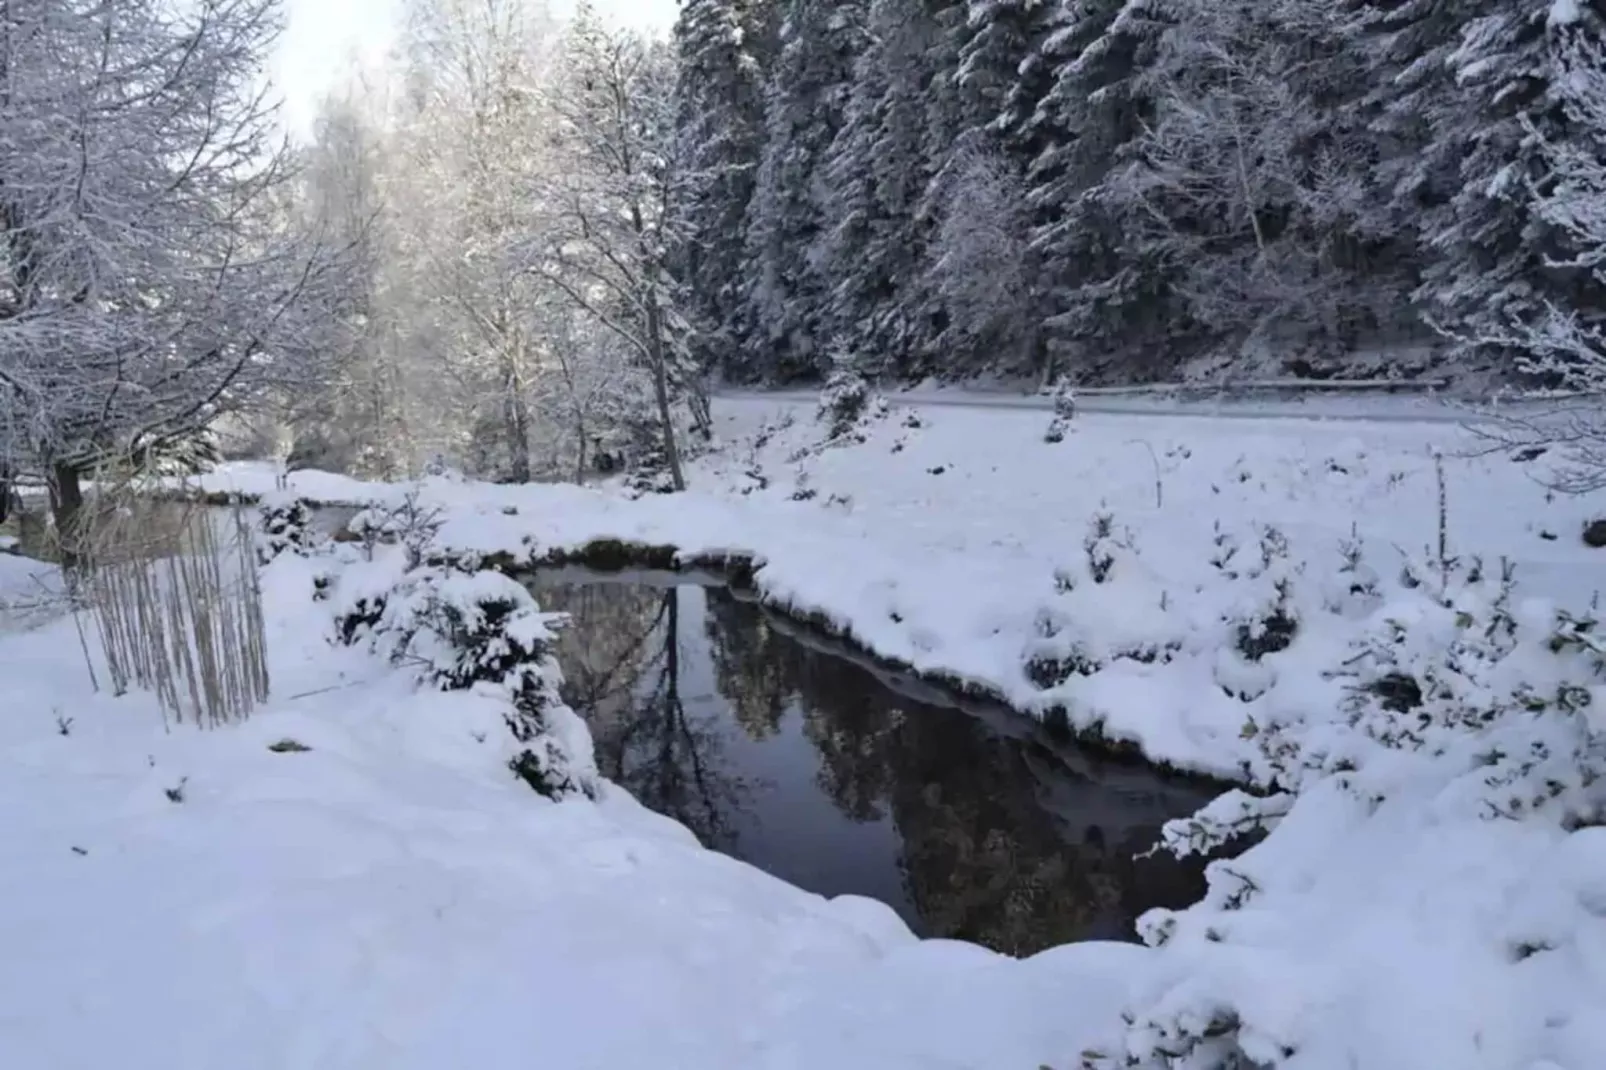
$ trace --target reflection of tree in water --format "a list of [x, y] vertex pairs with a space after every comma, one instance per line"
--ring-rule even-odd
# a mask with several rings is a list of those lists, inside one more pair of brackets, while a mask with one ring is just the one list
[[822, 756], [817, 782], [847, 818], [858, 822], [881, 820], [885, 815], [885, 803], [892, 789], [896, 767], [893, 754], [903, 719], [902, 708], [888, 701], [894, 697], [857, 667], [810, 652], [799, 661], [798, 687], [804, 710], [804, 732]]
[[1187, 812], [1205, 800], [1195, 792], [1181, 792], [1173, 813], [1139, 803], [1136, 813], [1122, 813], [1120, 798], [1096, 783], [1073, 784], [1074, 791], [1127, 828], [1119, 843], [1109, 843], [1096, 823], [1068, 829], [1064, 805], [1049, 810], [1038, 795], [1040, 768], [1062, 785], [1073, 778], [1041, 745], [996, 734], [970, 714], [898, 699], [867, 671], [773, 632], [757, 609], [716, 591], [709, 594], [711, 640], [724, 651], [719, 686], [738, 707], [761, 695], [763, 709], [782, 707], [795, 691], [804, 707], [805, 731], [821, 755], [820, 785], [850, 820], [876, 820], [889, 810], [902, 838], [905, 880], [928, 935], [972, 940], [1017, 955], [1081, 938], [1131, 938], [1136, 915], [1153, 905], [1184, 905], [1204, 891], [1197, 868], [1166, 859], [1135, 860], [1157, 834], [1158, 820]]
[[900, 714], [880, 687], [866, 687], [856, 671], [837, 660], [824, 658], [776, 629], [756, 606], [739, 601], [726, 590], [709, 590], [707, 627], [720, 693], [732, 704], [734, 716], [752, 739], [762, 740], [775, 734], [791, 701], [803, 693], [804, 733], [822, 754], [818, 784], [845, 815], [856, 821], [875, 821], [884, 816], [880, 803], [887, 793], [890, 766], [881, 753]]
[[688, 713], [683, 692], [682, 605], [676, 589], [653, 589], [637, 585], [600, 583], [567, 588], [543, 588], [537, 592], [543, 607], [572, 615], [561, 635], [557, 654], [565, 675], [564, 698], [589, 722], [602, 775], [624, 786], [641, 804], [679, 820], [709, 846], [722, 846], [734, 838], [730, 819], [740, 812], [747, 785], [724, 766], [721, 735], [710, 717]]
[[600, 584], [542, 587], [535, 592], [543, 609], [569, 614], [571, 623], [558, 631], [557, 655], [564, 675], [563, 695], [569, 704], [586, 715], [594, 735], [605, 734], [617, 720], [628, 715], [647, 665], [649, 647], [660, 640], [655, 636], [667, 611], [664, 592], [636, 584]]
[[704, 629], [710, 648], [718, 691], [731, 703], [733, 716], [751, 739], [763, 740], [776, 734], [794, 693], [800, 645], [776, 633], [763, 616], [722, 590], [710, 590], [706, 601], [707, 613]]
[[[1183, 905], [1202, 893], [1194, 868], [1166, 859], [1137, 860], [1132, 856], [1147, 849], [1158, 830], [1143, 810], [1124, 821], [1132, 830], [1120, 843], [1109, 843], [1097, 824], [1070, 830], [1036, 795], [1030, 743], [988, 733], [979, 721], [925, 709], [907, 717], [894, 757], [898, 764], [892, 808], [904, 840], [905, 865], [912, 895], [934, 934], [974, 940], [1008, 953], [1025, 954], [1081, 938], [1131, 938], [1136, 915], [1154, 905]], [[1085, 796], [1107, 813], [1115, 804], [1105, 789], [1089, 784]]]

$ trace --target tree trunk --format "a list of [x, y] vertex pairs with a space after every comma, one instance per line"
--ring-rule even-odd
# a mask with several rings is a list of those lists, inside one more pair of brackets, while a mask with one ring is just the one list
[[578, 418], [576, 422], [577, 456], [576, 462], [575, 481], [577, 485], [584, 485], [586, 481], [585, 477], [587, 460], [587, 426], [584, 418]]
[[504, 353], [502, 357], [504, 386], [503, 411], [504, 430], [510, 457], [509, 477], [512, 482], [528, 484], [531, 480], [531, 469], [529, 439], [529, 417], [516, 361], [511, 354]]
[[79, 469], [69, 464], [55, 464], [52, 469], [50, 484], [50, 501], [60, 549], [61, 567], [70, 576], [81, 571], [84, 564], [81, 527], [83, 519], [83, 495]]
[[713, 432], [710, 399], [702, 382], [692, 382], [684, 385], [688, 392], [688, 404], [691, 409], [694, 429], [706, 441], [712, 440]]
[[655, 293], [649, 293], [646, 303], [649, 351], [652, 365], [655, 398], [657, 405], [666, 457], [675, 491], [684, 491], [686, 486], [675, 436], [669, 396], [667, 357], [663, 343], [661, 317]]

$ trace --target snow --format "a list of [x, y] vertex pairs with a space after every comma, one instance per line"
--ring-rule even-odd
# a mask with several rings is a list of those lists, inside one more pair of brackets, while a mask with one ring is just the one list
[[[0, 1006], [24, 1025], [0, 1032], [0, 1065], [80, 1065], [108, 1037], [122, 1050], [181, 1052], [161, 1065], [206, 1065], [206, 1052], [246, 1052], [229, 1065], [520, 1065], [511, 1053], [537, 1049], [554, 1065], [1132, 1067], [1216, 1066], [1231, 1053], [1293, 1069], [1591, 1070], [1605, 1064], [1606, 836], [1597, 819], [1563, 822], [1558, 810], [1601, 801], [1587, 774], [1603, 759], [1596, 706], [1571, 719], [1520, 710], [1527, 700], [1603, 691], [1587, 635], [1565, 658], [1547, 653], [1552, 603], [1583, 613], [1606, 578], [1606, 554], [1581, 542], [1594, 503], [1547, 494], [1537, 473], [1450, 422], [1079, 413], [1060, 444], [1043, 442], [1050, 413], [972, 405], [892, 406], [850, 440], [825, 446], [811, 405], [728, 399], [715, 408], [723, 448], [692, 463], [690, 493], [628, 500], [613, 487], [491, 486], [438, 478], [405, 488], [297, 472], [290, 493], [386, 510], [411, 502], [434, 517], [429, 553], [538, 560], [603, 539], [676, 549], [684, 561], [746, 556], [763, 599], [839, 630], [874, 652], [1182, 766], [1265, 788], [1274, 775], [1297, 797], [1228, 795], [1200, 818], [1207, 824], [1258, 813], [1272, 829], [1261, 843], [1211, 867], [1211, 892], [1196, 907], [1143, 919], [1151, 949], [1080, 944], [1017, 963], [965, 945], [915, 941], [886, 909], [863, 901], [821, 901], [704, 850], [609, 787], [598, 802], [545, 803], [511, 780], [470, 729], [500, 738], [491, 696], [422, 694], [370, 655], [326, 647], [288, 577], [273, 587], [275, 703], [237, 731], [164, 735], [142, 701], [63, 693], [75, 647], [63, 622], [0, 640], [0, 662], [31, 667], [0, 737], [0, 804], [23, 819], [2, 851], [25, 851], [29, 884], [0, 885], [0, 947], [29, 939], [23, 962], [60, 961], [43, 974], [0, 964]], [[1395, 663], [1361, 651], [1394, 623], [1406, 630], [1391, 658], [1453, 670], [1422, 749], [1389, 749], [1387, 709], [1358, 708], [1344, 671], [1382, 676]], [[1442, 470], [1449, 553], [1515, 565], [1513, 642], [1485, 650], [1476, 583], [1436, 604], [1401, 576], [1436, 576]], [[1559, 802], [1511, 818], [1484, 808], [1503, 768], [1489, 741], [1511, 753], [1535, 741], [1568, 777]], [[235, 465], [201, 480], [206, 490], [272, 491], [272, 470]], [[384, 590], [395, 570], [352, 567], [345, 591]], [[84, 918], [114, 919], [112, 949], [91, 952]], [[265, 744], [288, 734], [315, 747], [308, 755], [271, 755]], [[194, 1023], [180, 1013], [205, 995], [225, 1012]], [[165, 955], [174, 989], [139, 982]], [[168, 804], [159, 789], [189, 774], [187, 802]], [[1462, 711], [1493, 713], [1479, 728], [1453, 723]], [[72, 710], [72, 736], [56, 735], [55, 710]]]
[[[995, 695], [1014, 707], [1134, 744], [1151, 758], [1186, 769], [1235, 778], [1257, 756], [1243, 726], [1338, 701], [1340, 686], [1327, 678], [1368, 606], [1348, 593], [1352, 577], [1339, 571], [1353, 530], [1364, 574], [1394, 579], [1405, 561], [1434, 550], [1438, 526], [1437, 456], [1443, 459], [1450, 552], [1513, 562], [1520, 591], [1578, 609], [1606, 582], [1606, 556], [1579, 541], [1591, 502], [1547, 494], [1534, 473], [1455, 424], [1081, 414], [1064, 443], [1043, 442], [1048, 414], [959, 406], [892, 410], [868, 427], [863, 445], [821, 449], [812, 406], [726, 400], [715, 411], [727, 448], [693, 465], [693, 493], [628, 501], [609, 490], [556, 486], [488, 486], [435, 478], [417, 487], [422, 507], [443, 510], [437, 543], [457, 556], [505, 552], [532, 560], [601, 539], [674, 547], [686, 558], [754, 557], [762, 597], [800, 616], [818, 618], [885, 659]], [[1231, 650], [1240, 626], [1252, 631], [1275, 596], [1273, 570], [1286, 569], [1301, 630], [1290, 648], [1253, 663]], [[406, 490], [318, 473], [295, 473], [291, 492], [325, 500], [397, 504]], [[1103, 584], [1090, 575], [1089, 524], [1102, 512], [1112, 524], [1113, 575]], [[204, 478], [204, 488], [263, 491], [262, 470], [235, 467]], [[1096, 668], [1044, 686], [1027, 672], [1033, 658]], [[794, 422], [756, 450], [746, 444], [766, 421], [788, 411]], [[1268, 528], [1290, 548], [1271, 571], [1258, 561]]]
[[6, 551], [0, 551], [0, 636], [8, 631], [33, 627], [59, 613], [61, 601], [60, 575], [57, 570], [40, 562]]
[[1548, 12], [1547, 23], [1548, 27], [1558, 27], [1575, 24], [1581, 19], [1582, 15], [1577, 0], [1553, 0]]
[[[0, 725], [0, 948], [0, 1066], [69, 1070], [110, 1065], [169, 1070], [324, 1068], [557, 1067], [799, 1068], [1011, 1067], [1061, 1063], [1108, 1031], [1148, 955], [1137, 947], [1089, 945], [1018, 962], [969, 945], [916, 941], [887, 907], [850, 898], [825, 901], [697, 845], [689, 832], [610, 787], [598, 801], [547, 802], [508, 775], [499, 701], [483, 692], [431, 692], [364, 650], [329, 644], [330, 609], [307, 596], [318, 564], [286, 553], [265, 572], [273, 699], [243, 724], [221, 730], [166, 730], [151, 698], [92, 693], [67, 620], [0, 639], [7, 703]], [[269, 747], [289, 738], [310, 750], [279, 754]]]

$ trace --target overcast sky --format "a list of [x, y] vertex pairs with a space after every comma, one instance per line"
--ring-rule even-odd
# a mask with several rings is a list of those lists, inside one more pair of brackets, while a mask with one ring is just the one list
[[[296, 135], [308, 132], [319, 99], [342, 80], [354, 51], [368, 59], [380, 58], [394, 41], [394, 22], [401, 0], [285, 0], [289, 24], [273, 66], [273, 77], [286, 98], [286, 124]], [[677, 12], [676, 0], [592, 0], [598, 10], [606, 15], [637, 26], [667, 31]], [[550, 10], [560, 17], [572, 12], [574, 0], [549, 0]]]

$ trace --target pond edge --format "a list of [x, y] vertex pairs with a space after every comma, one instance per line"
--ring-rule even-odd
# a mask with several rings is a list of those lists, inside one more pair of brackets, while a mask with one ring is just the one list
[[[431, 564], [494, 570], [515, 579], [546, 568], [577, 567], [599, 574], [647, 571], [694, 577], [699, 574], [723, 584], [739, 597], [754, 603], [797, 628], [831, 642], [882, 672], [901, 675], [963, 700], [986, 703], [1037, 724], [1057, 743], [1074, 743], [1101, 755], [1222, 791], [1245, 787], [1244, 782], [1150, 756], [1135, 741], [1107, 735], [1099, 724], [1077, 727], [1062, 708], [1032, 711], [1013, 704], [1002, 690], [966, 677], [937, 670], [922, 670], [901, 659], [884, 654], [820, 611], [803, 610], [766, 592], [757, 577], [763, 555], [750, 551], [684, 552], [677, 546], [599, 536], [578, 544], [537, 547], [529, 544], [527, 551], [455, 552], [446, 547], [426, 559]], [[242, 491], [163, 490], [153, 492], [155, 498], [227, 507], [258, 504], [262, 496]], [[365, 507], [361, 501], [320, 499], [296, 494], [296, 499], [313, 510]]]

